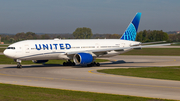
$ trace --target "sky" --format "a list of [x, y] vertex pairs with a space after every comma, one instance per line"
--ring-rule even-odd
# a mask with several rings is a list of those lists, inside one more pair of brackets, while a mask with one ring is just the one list
[[0, 33], [6, 33], [15, 34], [21, 32], [27, 32], [29, 31], [37, 33], [73, 33], [77, 27], [86, 27], [91, 28], [93, 34], [99, 33], [100, 34], [122, 34], [125, 30], [137, 12], [141, 12], [142, 14], [140, 23], [138, 31], [147, 30], [162, 30], [166, 32], [169, 31], [180, 31], [180, 0], [0, 0]]

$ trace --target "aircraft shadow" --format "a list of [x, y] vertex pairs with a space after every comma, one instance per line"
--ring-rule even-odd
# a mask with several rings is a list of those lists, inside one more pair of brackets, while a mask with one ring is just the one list
[[[39, 67], [37, 68], [44, 67], [62, 67], [64, 65], [58, 64], [51, 64], [37, 65], [23, 65], [22, 63], [22, 68], [35, 68]], [[6, 67], [3, 68], [17, 68], [15, 64], [14, 66]]]
[[[154, 63], [152, 62], [127, 62], [123, 60], [119, 60], [117, 61], [113, 61], [106, 63], [101, 63], [101, 66], [106, 67], [141, 67], [141, 66], [131, 66], [133, 65], [128, 66], [114, 65], [112, 64], [129, 64], [142, 63]], [[145, 66], [142, 66], [142, 68], [143, 67]], [[112, 66], [109, 66], [110, 65]]]
[[[133, 65], [129, 66], [125, 66], [117, 65], [119, 66], [115, 65], [112, 64], [126, 64], [141, 63], [153, 63], [151, 62], [127, 62], [123, 60], [119, 60], [117, 61], [112, 61], [103, 63], [99, 63], [101, 64], [100, 68], [101, 66], [106, 67], [141, 67], [139, 66], [131, 66]], [[64, 66], [60, 64], [44, 64], [42, 65], [22, 65], [22, 68], [39, 68], [44, 67], [42, 68], [46, 67], [50, 68], [48, 67], [65, 67], [80, 68], [91, 68], [86, 66], [87, 65], [81, 66], [83, 65], [69, 66]], [[16, 65], [15, 65], [8, 67], [3, 67], [7, 69], [8, 68], [17, 68]]]

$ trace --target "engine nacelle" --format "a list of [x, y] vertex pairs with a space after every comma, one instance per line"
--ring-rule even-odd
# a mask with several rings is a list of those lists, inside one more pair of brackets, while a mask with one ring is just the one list
[[83, 65], [91, 63], [93, 60], [93, 56], [91, 54], [87, 53], [77, 53], [79, 54], [75, 54], [73, 58], [73, 60], [75, 63], [76, 64], [82, 64]]
[[50, 61], [48, 60], [32, 60], [32, 62], [37, 63], [44, 63]]

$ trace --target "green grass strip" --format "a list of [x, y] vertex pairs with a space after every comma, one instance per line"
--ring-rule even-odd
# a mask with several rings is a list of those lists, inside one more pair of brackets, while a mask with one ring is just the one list
[[173, 42], [175, 43], [170, 46], [180, 46], [180, 42]]
[[145, 48], [141, 49], [135, 49], [127, 52], [123, 54], [120, 55], [147, 55], [162, 56], [180, 56], [180, 48]]
[[[0, 55], [0, 64], [16, 64], [18, 63], [14, 62], [14, 60], [9, 58], [4, 55]], [[50, 60], [44, 64], [64, 64], [62, 63], [67, 61], [66, 60]], [[34, 63], [30, 60], [26, 61], [22, 61], [22, 64], [36, 64], [38, 63]], [[96, 62], [105, 62], [110, 60], [100, 59], [96, 59]]]
[[0, 45], [0, 47], [8, 47], [10, 45]]
[[175, 66], [171, 67], [151, 67], [135, 68], [126, 68], [110, 69], [98, 70], [98, 72], [100, 72], [110, 74], [120, 75], [129, 76], [141, 77], [146, 78], [164, 79], [169, 80], [176, 80], [180, 81], [180, 66]]
[[173, 44], [170, 46], [180, 46], [180, 44]]
[[0, 52], [2, 53], [6, 48], [0, 48]]
[[21, 86], [8, 84], [0, 84], [0, 101], [172, 101], [174, 100], [169, 100], [150, 98], [136, 97], [132, 96], [118, 95], [108, 94], [100, 93], [84, 92], [78, 91], [62, 90], [58, 89], [42, 88], [25, 86]]

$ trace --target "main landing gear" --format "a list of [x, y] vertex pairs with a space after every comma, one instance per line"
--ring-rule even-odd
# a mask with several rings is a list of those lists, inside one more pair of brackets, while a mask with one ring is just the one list
[[63, 66], [75, 66], [75, 63], [70, 61], [69, 59], [67, 62], [63, 62]]
[[[63, 66], [75, 66], [75, 63], [70, 61], [69, 59], [67, 62], [63, 62]], [[100, 66], [100, 63], [96, 62], [98, 63], [95, 62], [91, 62], [93, 63], [87, 64], [87, 67]]]
[[98, 63], [95, 62], [91, 62], [93, 63], [87, 64], [87, 67], [98, 66], [100, 66], [100, 63], [96, 62]]

